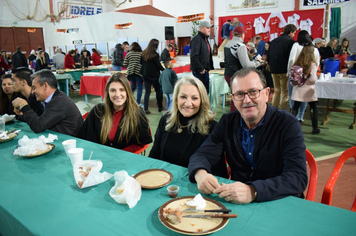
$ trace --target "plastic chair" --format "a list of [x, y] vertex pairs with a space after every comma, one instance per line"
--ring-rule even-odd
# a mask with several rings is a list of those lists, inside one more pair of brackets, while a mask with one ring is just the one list
[[84, 120], [86, 119], [89, 113], [90, 112], [87, 112], [82, 116]]
[[[356, 163], [356, 146], [350, 148], [343, 152], [339, 158], [336, 163], [333, 171], [324, 189], [321, 202], [322, 203], [329, 205], [331, 205], [332, 199], [333, 189], [341, 171], [342, 166], [344, 165], [345, 161], [352, 157], [354, 158]], [[352, 206], [351, 211], [355, 211], [356, 213], [356, 196]], [[353, 184], [355, 183], [351, 183], [349, 184]]]
[[[140, 154], [145, 156], [146, 154], [146, 150], [150, 144], [145, 144], [142, 148], [134, 152], [136, 154]], [[152, 136], [152, 131], [150, 128], [150, 130]]]
[[306, 199], [310, 201], [314, 201], [315, 197], [316, 189], [317, 186], [318, 172], [317, 164], [314, 157], [310, 151], [306, 149], [305, 154], [306, 152], [306, 159], [310, 169], [310, 175], [308, 188], [307, 192]]

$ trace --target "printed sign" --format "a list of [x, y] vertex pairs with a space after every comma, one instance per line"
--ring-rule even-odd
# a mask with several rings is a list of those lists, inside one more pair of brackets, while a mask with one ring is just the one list
[[59, 2], [57, 4], [58, 10], [59, 13], [62, 9], [66, 9], [64, 13], [60, 15], [61, 19], [69, 19], [74, 18], [91, 15], [94, 15], [102, 13], [102, 6], [100, 5], [85, 5], [69, 3]]
[[227, 11], [249, 10], [258, 9], [263, 9], [267, 8], [276, 7], [278, 6], [278, 0], [233, 0], [226, 0], [227, 7]]
[[180, 23], [184, 22], [199, 21], [204, 19], [204, 13], [199, 13], [201, 14], [197, 14], [182, 16], [178, 17], [178, 18], [177, 22]]
[[132, 23], [126, 23], [122, 24], [115, 24], [115, 29], [129, 29], [132, 25]]
[[31, 33], [35, 33], [36, 31], [36, 29], [34, 28], [29, 28], [28, 27], [27, 32]]
[[73, 40], [73, 42], [72, 40], [73, 44], [82, 44], [82, 40]]
[[306, 6], [311, 6], [324, 5], [328, 4], [339, 3], [347, 2], [350, 0], [304, 0], [304, 1], [303, 5]]
[[67, 29], [56, 29], [56, 33], [66, 33]]

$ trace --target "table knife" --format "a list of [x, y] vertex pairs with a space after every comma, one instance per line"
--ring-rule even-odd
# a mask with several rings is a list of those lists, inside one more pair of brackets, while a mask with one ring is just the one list
[[202, 210], [198, 210], [193, 208], [189, 208], [182, 211], [183, 212], [193, 212], [197, 213], [212, 212], [223, 213], [227, 213], [231, 212], [231, 209], [218, 209]]
[[205, 215], [184, 215], [181, 217], [186, 218], [237, 218], [237, 214], [209, 214]]

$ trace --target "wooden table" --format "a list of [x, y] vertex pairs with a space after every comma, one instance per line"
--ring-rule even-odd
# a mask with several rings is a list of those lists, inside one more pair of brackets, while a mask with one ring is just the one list
[[354, 114], [353, 123], [349, 127], [349, 129], [354, 129], [356, 124], [356, 103], [355, 101], [353, 109], [336, 108], [335, 106], [330, 107], [330, 99], [352, 100], [356, 100], [356, 78], [338, 78], [332, 77], [332, 79], [328, 81], [318, 80], [316, 86], [317, 97], [327, 99], [327, 102], [325, 119], [322, 123], [323, 126], [330, 120], [329, 115], [330, 112], [341, 112], [345, 113]]

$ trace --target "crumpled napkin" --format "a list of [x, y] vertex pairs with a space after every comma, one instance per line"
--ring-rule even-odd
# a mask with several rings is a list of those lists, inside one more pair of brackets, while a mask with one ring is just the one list
[[29, 155], [35, 154], [39, 151], [46, 150], [48, 149], [48, 145], [38, 138], [29, 139], [27, 135], [24, 135], [18, 142], [19, 147], [16, 149], [15, 149], [13, 153], [16, 155], [24, 156]]
[[196, 210], [203, 210], [206, 206], [206, 200], [200, 195], [202, 194], [197, 194], [194, 198], [193, 200], [187, 202], [186, 205], [190, 206], [191, 207], [195, 207]]
[[38, 138], [43, 141], [45, 143], [50, 143], [54, 141], [54, 140], [58, 140], [58, 139], [57, 135], [54, 135], [49, 133], [48, 136], [48, 138], [47, 138], [43, 135], [42, 135]]
[[15, 115], [9, 115], [5, 113], [1, 118], [5, 123], [10, 121], [14, 119], [15, 117]]
[[74, 163], [73, 167], [73, 171], [75, 180], [78, 187], [83, 189], [84, 188], [90, 187], [104, 182], [111, 178], [113, 175], [109, 173], [105, 172], [101, 173], [100, 170], [102, 169], [103, 163], [99, 160], [85, 160], [81, 161], [78, 161]]
[[137, 203], [140, 199], [142, 194], [141, 190], [141, 186], [137, 180], [130, 176], [128, 174], [126, 171], [122, 170], [123, 171], [116, 172], [114, 173], [114, 177], [116, 181], [115, 186], [113, 186], [109, 192], [110, 196], [117, 202], [121, 204], [126, 204], [131, 208], [133, 208]]

